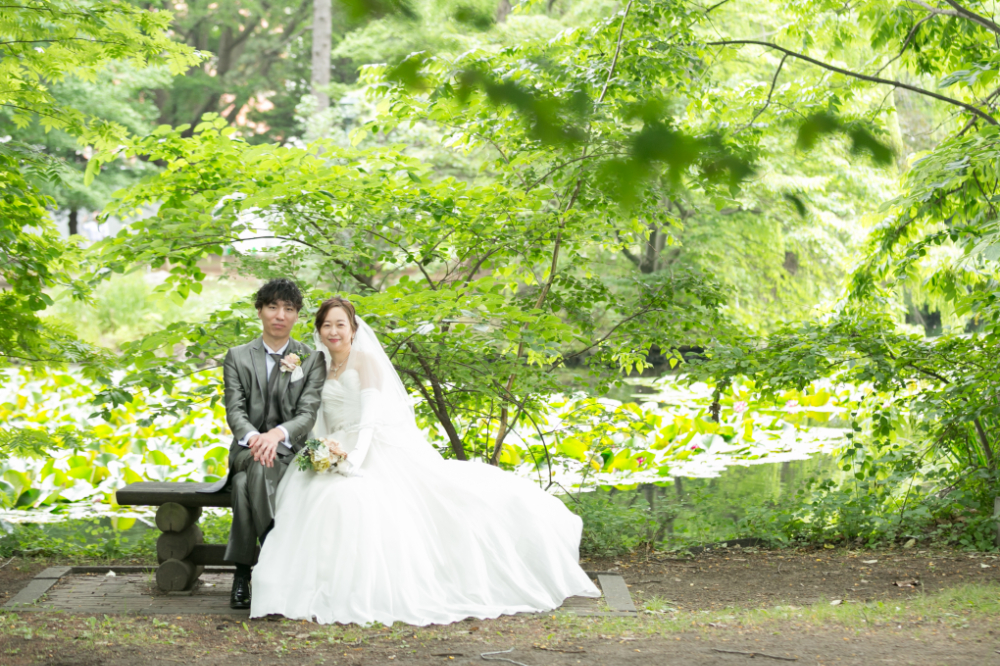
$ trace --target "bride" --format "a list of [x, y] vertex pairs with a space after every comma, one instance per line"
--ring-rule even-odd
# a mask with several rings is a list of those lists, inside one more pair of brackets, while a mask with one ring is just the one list
[[278, 487], [274, 528], [266, 540], [253, 573], [252, 618], [273, 614], [322, 623], [445, 624], [471, 617], [493, 618], [503, 614], [544, 611], [558, 607], [569, 595], [599, 596], [599, 592], [577, 563], [582, 522], [557, 499], [525, 480], [488, 465], [442, 459], [416, 426], [407, 393], [371, 328], [357, 317], [351, 302], [333, 297], [322, 304], [316, 318], [317, 347], [325, 354], [328, 370], [314, 436], [335, 438], [349, 454], [333, 473], [302, 471], [293, 463]]

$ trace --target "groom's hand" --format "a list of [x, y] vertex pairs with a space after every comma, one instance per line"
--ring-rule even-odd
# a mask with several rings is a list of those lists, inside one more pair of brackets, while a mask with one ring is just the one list
[[268, 467], [273, 467], [278, 444], [284, 441], [285, 435], [281, 429], [276, 428], [250, 439], [249, 446], [253, 453], [254, 460]]

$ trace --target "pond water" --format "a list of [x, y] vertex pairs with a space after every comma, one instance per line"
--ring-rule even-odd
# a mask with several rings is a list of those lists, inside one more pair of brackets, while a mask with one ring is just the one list
[[[641, 483], [637, 488], [612, 491], [616, 502], [627, 504], [648, 504], [661, 526], [660, 538], [670, 544], [710, 543], [745, 536], [739, 529], [739, 522], [752, 510], [782, 504], [793, 499], [798, 492], [807, 490], [812, 480], [840, 479], [843, 475], [832, 452], [843, 444], [846, 425], [837, 416], [821, 425], [812, 425], [797, 431], [791, 428], [769, 446], [761, 447], [761, 457], [754, 459], [735, 459], [728, 455], [728, 446], [718, 446], [675, 467], [667, 485], [660, 479], [648, 479], [659, 483]], [[655, 401], [666, 410], [689, 404], [693, 399], [705, 401], [711, 392], [706, 386], [683, 387], [660, 378], [633, 379], [606, 396], [621, 401]]]

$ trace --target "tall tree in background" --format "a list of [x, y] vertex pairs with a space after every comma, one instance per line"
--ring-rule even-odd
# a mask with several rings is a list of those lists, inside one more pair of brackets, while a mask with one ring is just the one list
[[175, 18], [171, 26], [177, 40], [198, 51], [208, 53], [211, 57], [157, 91], [156, 102], [160, 112], [159, 123], [173, 125], [196, 124], [204, 113], [221, 113], [229, 123], [240, 126], [244, 134], [258, 141], [287, 139], [295, 129], [294, 110], [302, 95], [308, 92], [307, 59], [300, 57], [308, 48], [307, 36], [313, 5], [307, 0], [192, 0], [182, 4], [167, 0], [143, 1], [134, 4], [173, 12]]
[[[38, 117], [22, 127], [13, 123], [14, 109], [0, 107], [0, 132], [10, 136], [11, 141], [31, 146], [56, 160], [61, 166], [58, 179], [33, 178], [33, 183], [44, 194], [52, 197], [59, 212], [64, 213], [69, 235], [83, 234], [87, 222], [110, 201], [114, 192], [135, 183], [138, 179], [156, 170], [155, 165], [144, 161], [118, 162], [113, 169], [105, 169], [101, 176], [89, 184], [85, 183], [85, 171], [89, 156], [89, 149], [80, 143], [78, 135], [60, 127], [46, 127]], [[53, 82], [50, 86], [51, 94], [60, 107], [75, 109], [100, 122], [117, 124], [131, 134], [145, 135], [153, 129], [159, 113], [150, 91], [170, 84], [171, 75], [164, 67], [136, 68], [122, 62], [111, 62], [90, 81], [75, 77]]]
[[332, 24], [332, 15], [331, 0], [314, 0], [312, 32], [312, 55], [311, 78], [312, 93], [316, 100], [316, 111], [321, 113], [329, 107], [330, 101], [327, 91], [330, 81], [330, 67]]

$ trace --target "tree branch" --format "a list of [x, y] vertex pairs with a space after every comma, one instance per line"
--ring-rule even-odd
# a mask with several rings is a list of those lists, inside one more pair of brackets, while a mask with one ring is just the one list
[[664, 310], [660, 308], [648, 308], [635, 313], [624, 319], [616, 324], [603, 336], [595, 342], [588, 346], [578, 351], [563, 357], [562, 361], [564, 364], [566, 360], [578, 357], [584, 354], [588, 351], [598, 346], [609, 339], [619, 328], [633, 320], [652, 312], [663, 312]]
[[[640, 265], [640, 258], [631, 252], [631, 251], [623, 242], [621, 249], [621, 251], [626, 258], [637, 267]], [[617, 240], [622, 243], [618, 230], [615, 230], [616, 241]]]
[[962, 16], [958, 12], [941, 9], [930, 5], [920, 0], [905, 0], [905, 1], [918, 6], [932, 13], [932, 15], [944, 15], [956, 17]]
[[964, 7], [954, 0], [944, 0], [947, 4], [955, 8], [954, 14], [960, 15], [984, 27], [994, 33], [1000, 36], [1000, 26], [991, 20]]
[[634, 0], [629, 1], [624, 11], [617, 38], [616, 48], [606, 80], [595, 106], [600, 105], [603, 101], [617, 64], [618, 59], [621, 49], [624, 27], [627, 18]]
[[905, 39], [899, 53], [895, 57], [891, 59], [875, 72], [875, 76], [879, 75], [891, 64], [900, 58], [909, 46], [921, 25], [932, 18], [937, 14], [931, 14], [916, 22]]
[[888, 85], [900, 88], [956, 106], [963, 108], [992, 125], [1000, 124], [996, 119], [976, 107], [958, 100], [902, 82], [863, 74], [832, 65], [769, 42], [754, 40], [722, 40], [714, 42], [707, 42], [705, 46], [755, 45], [780, 51], [790, 56], [817, 66], [849, 77], [874, 83]]
[[992, 449], [990, 445], [985, 431], [979, 418], [975, 418], [973, 421], [987, 461], [987, 465], [990, 470], [994, 469], [994, 458]]
[[[566, 222], [566, 216], [570, 210], [574, 206], [582, 186], [583, 177], [581, 165], [573, 192], [560, 217], [559, 227], [554, 242], [549, 276], [541, 290], [535, 304], [535, 309], [541, 308], [551, 288], [556, 276], [564, 226]], [[618, 32], [615, 51], [607, 76], [600, 94], [595, 103], [595, 108], [603, 102], [617, 65], [623, 39], [624, 27], [634, 0], [629, 0], [623, 13], [620, 27]], [[494, 453], [491, 459], [491, 464], [496, 464], [496, 458], [508, 433], [509, 407], [505, 401], [500, 408], [499, 427], [494, 446]], [[513, 371], [509, 376], [505, 389], [506, 394], [512, 394], [513, 385], [516, 375]], [[522, 358], [525, 351], [525, 344], [523, 338], [518, 347], [516, 359]], [[587, 149], [585, 145], [581, 154], [581, 160], [587, 156]], [[527, 323], [522, 327], [522, 331], [527, 328]]]
[[436, 375], [430, 367], [427, 361], [412, 342], [410, 346], [417, 361], [420, 365], [430, 383], [436, 403], [431, 401], [430, 405], [448, 435], [453, 452], [459, 460], [467, 460], [464, 445], [451, 419], [443, 389]]
[[[584, 160], [611, 155], [616, 153], [593, 153], [595, 154], [584, 155], [562, 162], [553, 167], [543, 175], [527, 186], [527, 190], [530, 191], [546, 180], [549, 176], [567, 166]], [[620, 155], [624, 153], [617, 153]]]
[[777, 80], [785, 62], [789, 56], [786, 53], [782, 58], [774, 74], [765, 104], [758, 110], [755, 113], [751, 120], [733, 134], [738, 134], [742, 132], [746, 129], [752, 126], [757, 119], [770, 105], [773, 93], [775, 89]]

